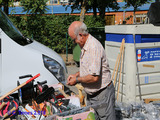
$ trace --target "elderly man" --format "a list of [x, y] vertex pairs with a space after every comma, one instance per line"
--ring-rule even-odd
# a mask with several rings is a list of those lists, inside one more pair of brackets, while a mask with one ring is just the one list
[[94, 105], [103, 103], [107, 103], [105, 107], [95, 109], [96, 113], [95, 115], [96, 119], [97, 120], [116, 120], [115, 113], [114, 104], [115, 106], [115, 90], [113, 84], [111, 80], [111, 76], [107, 59], [104, 48], [103, 47], [100, 42], [91, 35], [88, 33], [87, 28], [85, 24], [79, 21], [75, 21], [69, 26], [68, 31], [69, 35], [73, 41], [79, 45], [81, 49], [80, 64], [80, 71], [72, 75], [69, 75], [67, 82], [68, 85], [74, 85], [77, 83], [81, 83], [84, 88], [84, 89], [87, 94], [87, 105]]

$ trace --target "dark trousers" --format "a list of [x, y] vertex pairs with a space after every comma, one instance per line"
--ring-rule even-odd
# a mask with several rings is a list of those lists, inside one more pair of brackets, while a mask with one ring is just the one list
[[97, 107], [95, 110], [96, 113], [95, 114], [96, 120], [116, 120], [115, 109], [115, 89], [113, 83], [111, 83], [111, 84], [102, 90], [98, 92], [94, 95], [87, 95], [87, 106], [92, 105], [101, 104], [102, 102], [103, 106], [101, 107]]

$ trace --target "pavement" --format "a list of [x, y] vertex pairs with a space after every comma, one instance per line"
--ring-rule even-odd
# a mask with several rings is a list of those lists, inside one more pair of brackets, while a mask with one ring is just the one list
[[[78, 67], [75, 65], [66, 65], [68, 72], [68, 73], [67, 77], [72, 74], [74, 74], [79, 71], [79, 67]], [[74, 86], [67, 86], [70, 90], [77, 94], [78, 94], [78, 91], [76, 87]]]
[[[61, 56], [65, 63], [68, 71], [68, 73], [67, 77], [72, 74], [74, 74], [79, 71], [79, 67], [77, 67], [73, 59], [73, 54], [67, 54], [69, 55], [63, 54], [58, 54]], [[76, 87], [74, 86], [69, 86], [67, 85], [68, 88], [75, 93], [78, 94], [78, 91]]]
[[67, 66], [68, 74], [68, 75], [73, 74], [74, 74], [79, 71], [79, 67], [78, 67], [75, 65], [69, 65]]

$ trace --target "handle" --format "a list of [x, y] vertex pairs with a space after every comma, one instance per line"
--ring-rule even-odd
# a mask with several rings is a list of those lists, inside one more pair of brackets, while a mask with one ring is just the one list
[[2, 102], [1, 106], [0, 104], [0, 111], [2, 109], [5, 104], [5, 102]]
[[20, 76], [19, 79], [21, 79], [29, 77], [34, 77], [31, 75], [23, 75], [25, 76]]
[[3, 116], [3, 118], [5, 118], [9, 115], [14, 113], [11, 113], [16, 110], [16, 107], [13, 107], [12, 109]]
[[15, 88], [6, 94], [1, 97], [0, 96], [0, 101], [14, 92], [22, 87], [30, 82], [36, 78], [40, 76], [40, 73], [36, 75], [25, 82]]

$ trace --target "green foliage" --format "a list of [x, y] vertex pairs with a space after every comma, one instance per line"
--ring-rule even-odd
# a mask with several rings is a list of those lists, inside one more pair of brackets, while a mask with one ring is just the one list
[[[24, 36], [35, 39], [37, 41], [45, 45], [59, 53], [65, 53], [66, 51], [66, 42], [67, 40], [68, 48], [68, 53], [72, 53], [72, 48], [73, 50], [74, 45], [68, 34], [67, 35], [69, 25], [74, 21], [75, 21], [79, 20], [79, 16], [63, 15], [55, 16], [57, 15], [50, 15], [46, 16], [42, 15], [34, 19], [36, 20], [30, 20], [34, 17], [28, 16], [10, 16], [11, 20], [22, 33]], [[86, 16], [85, 19], [84, 23], [89, 27], [100, 27], [105, 26], [99, 17], [97, 19], [92, 16]]]
[[3, 5], [4, 9], [4, 11], [8, 16], [9, 13], [9, 9], [8, 11], [9, 7], [8, 9], [9, 6], [13, 6], [13, 4], [14, 0], [0, 0], [0, 9]]
[[2, 6], [2, 0], [0, 0], [0, 9]]
[[[96, 18], [97, 14], [97, 8], [99, 11], [99, 15], [103, 20], [105, 16], [105, 11], [107, 7], [109, 12], [109, 8], [111, 8], [115, 10], [118, 10], [119, 8], [117, 1], [118, 0], [85, 0], [87, 1], [85, 5], [86, 12], [91, 9], [93, 9], [93, 13]], [[74, 3], [72, 7], [71, 5], [72, 11], [73, 11], [77, 9], [80, 10], [82, 6], [82, 4], [84, 0], [69, 0]]]
[[21, 0], [21, 4], [24, 8], [24, 11], [28, 12], [26, 13], [35, 14], [44, 14], [45, 10], [47, 9], [46, 4], [46, 2], [49, 0]]
[[[68, 53], [72, 53], [73, 46], [74, 46], [72, 41], [68, 35], [68, 28], [70, 24], [74, 21], [78, 21], [79, 20], [79, 16], [63, 15], [56, 16], [54, 15], [44, 15], [46, 9], [46, 2], [49, 0], [21, 0], [21, 5], [23, 6], [23, 10], [27, 12], [28, 15], [24, 16], [10, 16], [13, 22], [16, 26], [22, 33], [25, 36], [29, 38], [34, 39], [39, 42], [45, 45], [59, 53], [65, 53], [66, 49], [66, 44], [68, 44]], [[98, 18], [100, 17], [95, 18], [92, 16], [86, 16], [85, 21], [84, 21], [88, 27], [99, 27], [104, 26], [102, 19]]]
[[[46, 8], [46, 1], [49, 1], [47, 0], [21, 0], [21, 5], [25, 8], [23, 8], [27, 13], [29, 15], [23, 16], [11, 16], [13, 23], [15, 23], [15, 24], [23, 34], [23, 35], [27, 37], [32, 38], [45, 45], [49, 47], [59, 53], [64, 53], [66, 50], [66, 42], [68, 45], [68, 52], [71, 53], [72, 51], [73, 45], [72, 41], [68, 36], [67, 34], [69, 25], [74, 21], [79, 20], [79, 16], [75, 16], [61, 15], [57, 16], [53, 15], [44, 15]], [[102, 26], [102, 24], [99, 19], [95, 19], [91, 16], [88, 16], [90, 17], [86, 18], [86, 24], [92, 27]]]
[[86, 16], [84, 22], [87, 26], [91, 28], [92, 27], [104, 27], [105, 25], [105, 19], [103, 19], [99, 16], [96, 17], [96, 18], [93, 16]]

